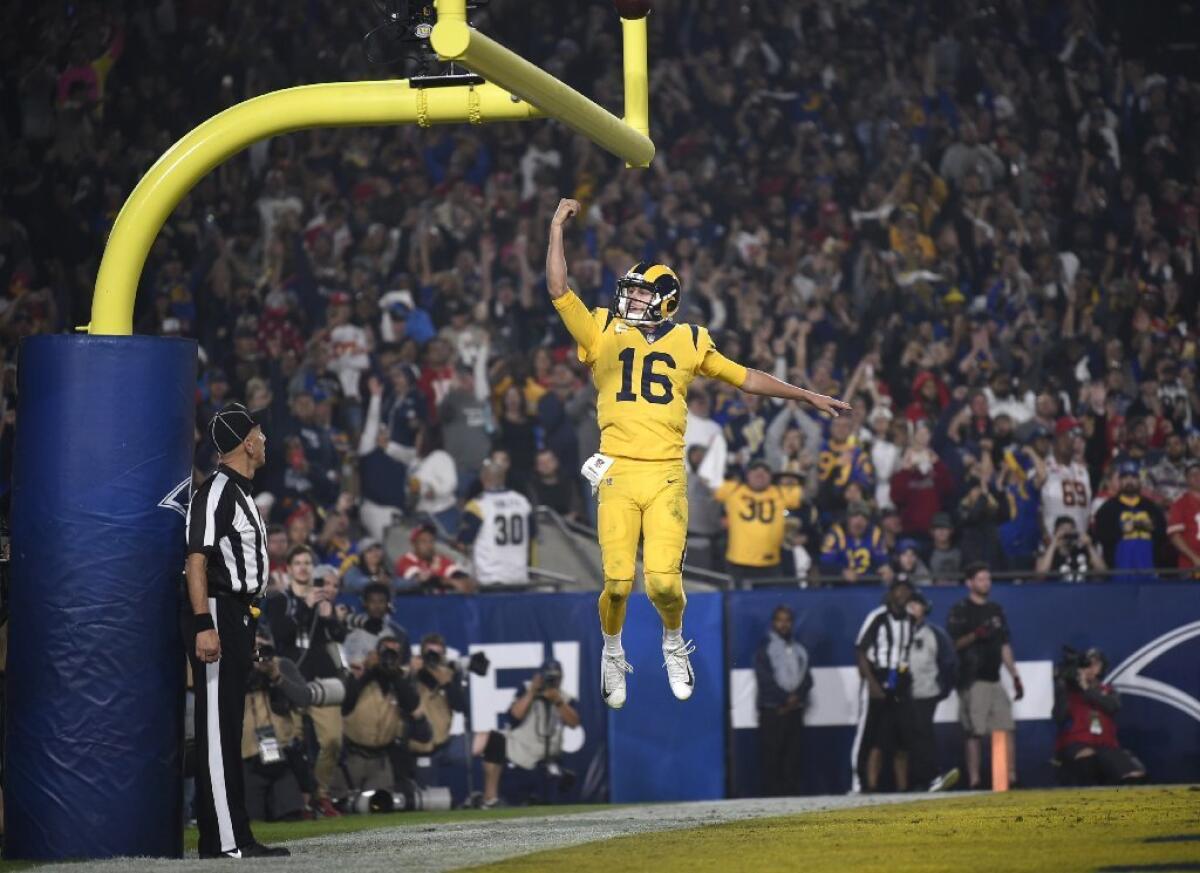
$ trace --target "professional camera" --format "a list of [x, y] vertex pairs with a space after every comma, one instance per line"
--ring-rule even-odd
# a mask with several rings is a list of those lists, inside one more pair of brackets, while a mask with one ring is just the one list
[[1055, 669], [1055, 678], [1060, 679], [1072, 685], [1077, 684], [1077, 677], [1078, 671], [1089, 666], [1096, 661], [1104, 662], [1104, 656], [1100, 649], [1093, 647], [1081, 652], [1069, 646], [1063, 646], [1061, 658]]
[[273, 645], [264, 643], [258, 645], [255, 652], [254, 660], [257, 662], [264, 662], [269, 661], [276, 657], [276, 650]]
[[339, 706], [344, 702], [346, 689], [344, 681], [340, 678], [330, 678], [316, 679], [307, 683], [310, 692], [311, 706]]
[[562, 671], [561, 666], [556, 663], [552, 663], [542, 670], [543, 687], [547, 689], [559, 689], [562, 681]]
[[388, 671], [400, 671], [402, 668], [400, 652], [390, 647], [382, 647], [379, 651], [379, 663], [381, 668]]
[[370, 790], [354, 792], [337, 804], [341, 812], [359, 814], [385, 813], [397, 811], [418, 811], [449, 810], [451, 806], [451, 793], [447, 787], [422, 787], [410, 779], [401, 779], [393, 791], [379, 790]]

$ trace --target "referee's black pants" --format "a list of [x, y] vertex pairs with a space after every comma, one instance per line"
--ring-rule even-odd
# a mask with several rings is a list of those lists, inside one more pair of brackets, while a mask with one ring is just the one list
[[194, 640], [188, 653], [194, 676], [195, 704], [196, 784], [195, 810], [199, 834], [198, 850], [202, 856], [231, 851], [254, 842], [246, 809], [241, 747], [247, 679], [252, 668], [256, 625], [248, 603], [235, 597], [209, 598], [209, 607], [220, 639], [221, 655], [218, 662], [205, 664], [197, 661]]

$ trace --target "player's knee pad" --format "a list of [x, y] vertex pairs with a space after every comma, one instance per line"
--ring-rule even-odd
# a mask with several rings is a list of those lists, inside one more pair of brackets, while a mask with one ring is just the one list
[[661, 608], [676, 608], [682, 606], [684, 602], [684, 596], [681, 573], [662, 573], [647, 571], [645, 575], [646, 594], [655, 606]]
[[482, 757], [485, 762], [498, 764], [502, 765], [506, 763], [506, 737], [497, 731], [490, 731], [485, 745], [483, 750]]
[[603, 592], [610, 602], [619, 602], [627, 600], [632, 589], [633, 583], [632, 573], [626, 578], [610, 578], [606, 572]]

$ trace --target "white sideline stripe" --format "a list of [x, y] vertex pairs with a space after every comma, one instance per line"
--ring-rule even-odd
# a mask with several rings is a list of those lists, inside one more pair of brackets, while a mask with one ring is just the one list
[[[207, 752], [210, 780], [218, 826], [222, 852], [232, 852], [237, 850], [226, 790], [223, 760], [218, 703], [219, 695], [219, 661], [206, 663], [206, 688]], [[208, 598], [209, 611], [215, 625], [217, 620], [215, 598]]]
[[[855, 726], [859, 724], [860, 712], [861, 679], [855, 666], [813, 667], [813, 686], [804, 722], [809, 726]], [[1053, 662], [1049, 660], [1018, 662], [1017, 666], [1025, 687], [1025, 698], [1012, 704], [1014, 719], [1021, 721], [1049, 720], [1052, 716], [1053, 700]], [[734, 730], [758, 728], [758, 715], [756, 705], [756, 680], [752, 668], [739, 668], [730, 671], [730, 697], [731, 723]], [[954, 692], [940, 703], [935, 713], [935, 723], [955, 723], [958, 719], [958, 695]], [[1001, 682], [1012, 698], [1012, 682], [1006, 671], [1001, 670]]]

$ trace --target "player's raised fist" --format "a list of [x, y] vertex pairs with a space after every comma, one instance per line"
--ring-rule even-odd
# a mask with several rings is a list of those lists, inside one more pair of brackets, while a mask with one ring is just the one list
[[560, 201], [552, 220], [552, 226], [556, 226], [560, 227], [581, 211], [580, 203], [573, 199], [563, 198]]

